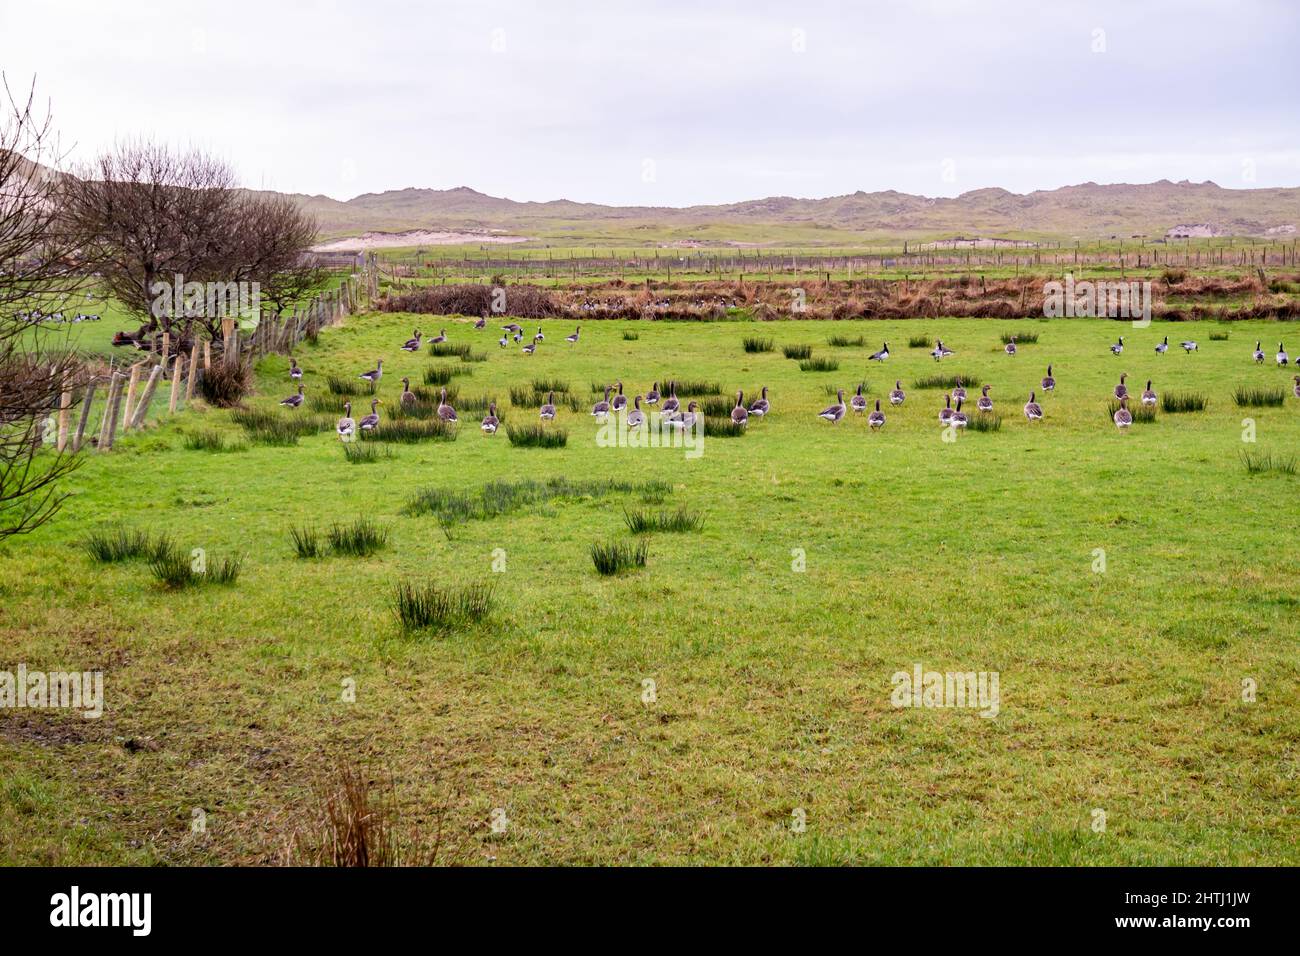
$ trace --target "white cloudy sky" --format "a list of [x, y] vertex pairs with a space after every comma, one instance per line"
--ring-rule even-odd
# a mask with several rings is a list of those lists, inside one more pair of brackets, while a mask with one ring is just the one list
[[652, 0], [288, 3], [77, 2], [0, 0], [0, 65], [12, 87], [37, 82], [73, 159], [83, 159], [119, 139], [142, 135], [206, 149], [229, 159], [247, 185], [341, 197], [394, 188], [467, 186], [516, 199], [679, 205], [776, 195], [823, 196], [877, 188], [944, 196], [995, 184], [1019, 192], [1085, 181], [1212, 180], [1231, 187], [1300, 185], [1300, 5], [1286, 0], [1121, 0], [1089, 3], [1030, 0], [875, 2]]

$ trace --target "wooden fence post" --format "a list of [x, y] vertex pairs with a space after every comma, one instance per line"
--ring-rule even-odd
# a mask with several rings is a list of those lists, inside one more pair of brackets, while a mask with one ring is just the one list
[[203, 367], [205, 371], [209, 369], [211, 360], [210, 351], [211, 342], [206, 340], [203, 344]]
[[72, 394], [68, 386], [66, 371], [64, 377], [64, 386], [60, 398], [58, 421], [58, 429], [56, 447], [59, 452], [64, 451], [67, 445], [70, 408], [71, 406]]
[[88, 384], [82, 400], [83, 404], [72, 446], [73, 452], [79, 452], [82, 446], [85, 431], [89, 421], [91, 407], [96, 390], [96, 382], [92, 379]]
[[186, 362], [184, 356], [178, 355], [175, 360], [172, 371], [172, 375], [169, 402], [169, 414], [175, 414], [178, 402], [180, 381], [183, 374]]
[[189, 374], [186, 385], [185, 399], [187, 406], [192, 396], [195, 383], [195, 373], [198, 365], [199, 347], [199, 343], [196, 337], [193, 343], [190, 356], [189, 365]]
[[118, 423], [122, 400], [121, 380], [123, 376], [115, 376], [114, 381], [110, 388], [110, 394], [99, 445], [99, 451], [104, 452], [111, 451]]
[[157, 383], [163, 371], [163, 365], [158, 365], [153, 368], [141, 397], [133, 410], [133, 414], [128, 417], [126, 427], [132, 429], [142, 428], [152, 399], [155, 392]]
[[130, 377], [125, 399], [124, 418], [128, 424], [132, 416], [133, 408], [142, 362], [138, 362], [131, 367], [130, 372]]

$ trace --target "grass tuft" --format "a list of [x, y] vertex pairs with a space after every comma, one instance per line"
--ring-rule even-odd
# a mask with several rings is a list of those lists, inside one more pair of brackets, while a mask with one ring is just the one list
[[593, 543], [590, 550], [593, 563], [598, 573], [603, 576], [612, 576], [633, 568], [642, 568], [646, 566], [648, 557], [648, 542], [644, 539], [634, 543], [615, 542], [605, 543]]
[[774, 349], [774, 340], [769, 338], [753, 337], [747, 337], [743, 339], [743, 345], [745, 353], [761, 353], [772, 352]]
[[655, 532], [683, 532], [698, 531], [703, 528], [703, 517], [690, 511], [684, 506], [680, 506], [676, 511], [640, 509], [624, 512], [625, 522], [632, 533], [640, 535]]
[[1287, 393], [1285, 389], [1280, 388], [1276, 389], [1259, 387], [1239, 386], [1233, 391], [1234, 403], [1240, 407], [1280, 407], [1284, 405]]
[[568, 432], [564, 429], [549, 429], [539, 424], [517, 426], [510, 424], [506, 424], [506, 431], [510, 444], [515, 447], [531, 447], [548, 448], [565, 447], [567, 443]]
[[826, 372], [838, 370], [839, 364], [837, 360], [825, 358], [803, 360], [799, 364], [799, 370], [806, 372]]
[[[1156, 409], [1153, 405], [1136, 404], [1130, 403], [1128, 407], [1134, 424], [1148, 424], [1153, 423], [1157, 420]], [[1122, 406], [1118, 401], [1111, 399], [1108, 403], [1106, 408], [1107, 420], [1113, 424], [1115, 412]]]
[[1256, 453], [1243, 451], [1241, 455], [1244, 466], [1248, 474], [1259, 474], [1271, 472], [1294, 476], [1297, 472], [1297, 463], [1294, 456], [1283, 458], [1279, 456], [1275, 457], [1270, 453]]
[[746, 430], [745, 426], [734, 422], [728, 417], [717, 417], [705, 415], [704, 420], [704, 436], [709, 437], [739, 437], [744, 435]]
[[832, 335], [828, 340], [828, 345], [832, 347], [864, 347], [866, 343], [865, 336], [850, 337], [841, 335]]
[[787, 359], [792, 359], [803, 360], [811, 358], [812, 354], [812, 346], [808, 345], [790, 345], [782, 347], [782, 352]]
[[311, 559], [320, 557], [323, 553], [319, 536], [315, 529], [304, 526], [291, 528], [290, 533], [296, 554], [300, 558]]
[[480, 623], [489, 617], [494, 607], [494, 594], [491, 586], [477, 584], [462, 588], [444, 587], [431, 583], [419, 585], [401, 581], [395, 588], [394, 611], [404, 632], [430, 631], [444, 634], [456, 629]]
[[184, 445], [185, 449], [215, 453], [244, 451], [248, 447], [241, 443], [229, 441], [223, 433], [213, 430], [205, 430], [188, 434], [184, 437]]
[[933, 340], [927, 335], [913, 336], [908, 339], [908, 348], [926, 348], [928, 349], [933, 347]]
[[1017, 345], [1022, 345], [1037, 344], [1039, 336], [1037, 332], [1004, 332], [1000, 335], [1000, 339], [1003, 345], [1009, 344], [1014, 336]]
[[968, 417], [967, 430], [977, 432], [995, 432], [1000, 431], [1002, 423], [1001, 417], [995, 413], [977, 413]]
[[1204, 411], [1208, 403], [1208, 399], [1203, 393], [1185, 392], [1171, 392], [1167, 391], [1161, 394], [1161, 410], [1168, 414]]
[[981, 385], [979, 377], [965, 373], [958, 374], [940, 374], [924, 376], [915, 380], [911, 387], [915, 389], [940, 389], [949, 390], [960, 384], [969, 390], [976, 389]]
[[362, 517], [350, 525], [333, 524], [327, 533], [327, 538], [331, 552], [337, 555], [364, 557], [372, 555], [386, 546], [389, 532], [366, 517]]

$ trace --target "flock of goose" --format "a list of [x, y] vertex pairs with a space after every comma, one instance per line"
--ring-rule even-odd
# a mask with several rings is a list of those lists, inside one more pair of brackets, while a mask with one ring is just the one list
[[[700, 420], [699, 403], [691, 400], [682, 412], [674, 381], [665, 383], [665, 394], [661, 394], [658, 381], [643, 395], [634, 395], [630, 409], [622, 380], [605, 387], [604, 398], [593, 405], [590, 415], [600, 421], [623, 411], [628, 429], [640, 428], [647, 420], [641, 405], [659, 410], [661, 425], [682, 430], [694, 427]], [[963, 408], [968, 396], [959, 376], [938, 414], [939, 425], [964, 429], [970, 422]], [[372, 398], [370, 412], [358, 421], [352, 418], [352, 402], [344, 402], [345, 413], [335, 426], [339, 438], [347, 440], [358, 432], [378, 429], [380, 398]], [[860, 415], [869, 405], [861, 384], [846, 404], [843, 389], [837, 389], [837, 401], [818, 413], [819, 418], [837, 424], [851, 411]], [[746, 406], [743, 391], [738, 391], [730, 419], [743, 428], [751, 418], [763, 418], [770, 410], [767, 385], [762, 387], [761, 396]], [[1112, 392], [1119, 405], [1113, 414], [1114, 425], [1123, 430], [1134, 422], [1128, 404], [1131, 397], [1124, 372]], [[438, 419], [452, 424], [459, 421], [454, 407], [447, 402], [447, 389], [443, 386], [436, 412]], [[1029, 422], [1042, 420], [1045, 414], [1034, 389], [1021, 410]], [[516, 323], [507, 323], [498, 344], [505, 349], [511, 336], [517, 344], [524, 339], [524, 329]], [[485, 434], [495, 434], [500, 424], [493, 401], [479, 426]], [[872, 431], [880, 430], [887, 421], [878, 398], [866, 419]], [[384, 375], [382, 359], [358, 377], [376, 388]], [[984, 384], [975, 406], [980, 413], [991, 413], [995, 408], [989, 393], [993, 386]], [[418, 328], [399, 350], [413, 354], [422, 348], [423, 335]], [[556, 416], [553, 391], [538, 411], [541, 421], [552, 421]], [[907, 398], [899, 379], [887, 397], [891, 407], [902, 406]], [[408, 408], [417, 402], [408, 377], [402, 379], [401, 405]], [[304, 386], [300, 383], [296, 393], [280, 401], [281, 405], [295, 410], [304, 403]], [[938, 339], [930, 353], [937, 363], [957, 353]], [[1149, 379], [1138, 399], [1144, 406], [1156, 406], [1158, 398]], [[1039, 386], [1044, 393], [1055, 392], [1053, 366], [1049, 364]], [[531, 355], [546, 338], [541, 326], [522, 351]], [[887, 342], [868, 359], [882, 364], [891, 356]], [[1280, 368], [1291, 361], [1281, 341], [1274, 359]], [[289, 378], [299, 383], [304, 371], [292, 357]], [[1017, 354], [1016, 336], [1012, 335], [1003, 350], [1009, 357]], [[1122, 335], [1109, 348], [1113, 355], [1122, 355], [1125, 347]], [[1258, 340], [1252, 355], [1256, 363], [1264, 363], [1266, 356]], [[1197, 342], [1190, 340], [1180, 343], [1186, 354], [1199, 351]], [[1167, 335], [1153, 349], [1158, 354], [1167, 354], [1169, 343]], [[574, 345], [580, 340], [580, 325], [564, 341]], [[429, 343], [436, 344], [448, 342], [445, 327]], [[1294, 394], [1300, 399], [1300, 374], [1295, 377]], [[476, 330], [486, 327], [486, 317], [474, 322]]]

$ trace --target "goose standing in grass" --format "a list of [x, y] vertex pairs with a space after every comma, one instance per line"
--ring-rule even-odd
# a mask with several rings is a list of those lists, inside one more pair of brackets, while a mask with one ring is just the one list
[[1013, 356], [1017, 354], [1016, 340], [1016, 336], [1012, 334], [1010, 341], [1003, 347], [1006, 354]]
[[943, 344], [941, 340], [936, 340], [936, 344], [931, 354], [933, 358], [937, 361], [955, 354], [955, 352]]
[[591, 416], [603, 419], [610, 413], [611, 409], [610, 397], [611, 387], [607, 385], [605, 388], [603, 400], [594, 404], [591, 412]]
[[941, 425], [947, 425], [951, 424], [953, 413], [951, 405], [951, 396], [946, 394], [945, 397], [945, 408], [939, 412], [938, 420]]
[[867, 406], [867, 399], [862, 395], [863, 385], [860, 383], [857, 387], [856, 392], [852, 397], [850, 401], [850, 405], [854, 412], [859, 414], [865, 411]]
[[1115, 355], [1120, 355], [1124, 350], [1123, 338], [1120, 336], [1115, 344], [1110, 345], [1110, 351]]
[[1189, 354], [1194, 351], [1198, 351], [1198, 343], [1194, 341], [1189, 340], [1181, 342], [1181, 346], [1187, 354]]
[[882, 344], [882, 349], [869, 356], [869, 360], [883, 362], [889, 358], [890, 353], [888, 348], [887, 341]]
[[1041, 381], [1041, 388], [1045, 391], [1054, 391], [1055, 385], [1056, 383], [1052, 371], [1052, 365], [1048, 364], [1046, 376]]
[[643, 424], [645, 417], [640, 408], [642, 398], [639, 394], [634, 397], [634, 408], [627, 413], [626, 424], [629, 429], [634, 429]]
[[645, 401], [648, 406], [652, 406], [658, 404], [661, 398], [658, 382], [654, 382], [651, 389], [646, 394]]
[[663, 413], [675, 412], [679, 410], [680, 404], [675, 391], [675, 382], [668, 382], [668, 388], [669, 392], [668, 397], [663, 400], [662, 409]]
[[516, 344], [523, 340], [523, 333], [522, 328], [513, 335], [513, 340]]
[[1157, 394], [1152, 388], [1152, 381], [1148, 380], [1145, 388], [1141, 395], [1141, 403], [1146, 406], [1153, 406], [1157, 404]]
[[521, 331], [521, 327], [515, 323], [508, 323], [502, 326], [501, 325], [502, 330], [509, 334], [517, 333]]
[[487, 321], [486, 316], [480, 316], [475, 322], [473, 327], [477, 330], [480, 330], [486, 327]]
[[419, 352], [421, 347], [422, 333], [418, 328], [413, 331], [413, 337], [409, 339], [401, 346], [401, 350], [408, 353]]
[[566, 336], [565, 341], [572, 343], [577, 343], [579, 339], [580, 331], [580, 325], [575, 330], [575, 332], [568, 336]]
[[372, 391], [379, 383], [382, 377], [383, 372], [382, 367], [382, 359], [377, 361], [375, 368], [367, 372], [360, 375], [359, 378], [368, 381], [372, 387]]
[[1041, 407], [1036, 401], [1035, 393], [1032, 391], [1028, 401], [1023, 408], [1024, 414], [1029, 421], [1041, 420], [1043, 417], [1043, 412]]
[[1120, 382], [1115, 387], [1113, 391], [1114, 397], [1117, 399], [1122, 400], [1128, 396], [1128, 391], [1125, 382], [1127, 372], [1120, 375]]
[[731, 419], [734, 424], [743, 426], [747, 423], [748, 417], [748, 412], [743, 403], [743, 391], [738, 391], [736, 399], [736, 404], [733, 408], [731, 414]]
[[873, 431], [877, 430], [885, 424], [885, 416], [880, 407], [880, 401], [878, 398], [875, 403], [875, 409], [868, 417], [868, 423]]
[[295, 358], [291, 358], [291, 366], [289, 372], [290, 380], [300, 380], [303, 375], [303, 371], [298, 365]]
[[355, 432], [356, 427], [356, 423], [352, 417], [352, 406], [350, 401], [346, 401], [344, 407], [344, 416], [339, 419], [336, 425], [336, 431], [339, 439], [345, 441], [351, 439]]
[[435, 345], [447, 342], [447, 336], [446, 336], [445, 328], [440, 330], [440, 334], [430, 340], [431, 344]]
[[379, 415], [377, 411], [377, 406], [383, 403], [380, 399], [374, 398], [371, 404], [371, 413], [363, 417], [358, 424], [361, 431], [372, 431], [376, 430], [379, 424]]
[[482, 420], [480, 428], [483, 432], [489, 435], [495, 434], [498, 429], [499, 424], [499, 420], [496, 413], [496, 402], [490, 402], [489, 406], [488, 413]]
[[1288, 355], [1284, 348], [1283, 343], [1279, 342], [1278, 351], [1276, 355], [1276, 362], [1278, 366], [1283, 367], [1287, 366], [1289, 361]]
[[1127, 406], [1128, 397], [1126, 396], [1120, 399], [1120, 406], [1114, 413], [1113, 418], [1117, 428], [1124, 429], [1132, 425], [1132, 415]]
[[539, 325], [537, 332], [533, 338], [533, 342], [540, 342], [544, 340], [544, 336], [542, 326]]
[[405, 410], [409, 410], [415, 406], [417, 402], [417, 397], [410, 389], [409, 385], [410, 381], [409, 377], [402, 378], [403, 390], [400, 396], [400, 407]]
[[754, 416], [761, 417], [765, 416], [770, 408], [767, 396], [768, 389], [766, 385], [761, 387], [761, 397], [753, 402], [749, 407], [749, 413]]
[[440, 419], [446, 422], [457, 422], [458, 420], [455, 409], [446, 401], [447, 391], [445, 385], [441, 390], [441, 397], [440, 402], [437, 408], [437, 414]]
[[981, 412], [991, 412], [993, 409], [993, 402], [988, 394], [991, 386], [986, 384], [982, 388], [981, 395], [977, 402], [977, 409]]
[[538, 342], [534, 341], [523, 347], [521, 351], [525, 354], [532, 355], [536, 350]]
[[499, 341], [498, 344], [500, 348], [505, 349], [508, 344], [508, 338], [507, 334], [503, 334], [503, 335]]
[[303, 393], [304, 389], [303, 385], [299, 384], [297, 393], [282, 400], [279, 404], [294, 409], [296, 409], [302, 405], [304, 401]]
[[616, 384], [617, 388], [617, 393], [614, 397], [610, 405], [611, 410], [616, 412], [626, 408], [627, 404], [627, 400], [623, 392], [624, 384], [619, 380]]
[[1300, 376], [1294, 376], [1295, 386], [1294, 384], [1293, 391], [1297, 398], [1300, 398]]
[[819, 417], [831, 422], [835, 423], [842, 419], [846, 412], [846, 406], [843, 397], [843, 389], [839, 389], [837, 393], [838, 398], [836, 403], [829, 406], [819, 413]]
[[962, 409], [963, 399], [958, 399], [956, 407], [953, 411], [950, 423], [953, 427], [962, 428], [966, 427], [968, 423], [968, 416]]
[[1157, 344], [1154, 351], [1158, 354], [1165, 354], [1168, 349], [1168, 336], [1166, 335], [1161, 343]]
[[1254, 359], [1257, 364], [1262, 364], [1265, 360], [1266, 356], [1261, 346], [1261, 342], [1257, 341], [1254, 351], [1253, 356]]
[[699, 403], [693, 400], [688, 403], [687, 411], [681, 417], [682, 425], [684, 429], [690, 429], [695, 426], [699, 418]]
[[959, 375], [955, 380], [955, 385], [951, 393], [951, 397], [955, 400], [961, 400], [967, 398], [967, 392], [961, 381], [961, 377]]
[[903, 404], [905, 400], [905, 393], [901, 386], [901, 380], [896, 380], [895, 386], [889, 394], [889, 401], [892, 406], [898, 406]]
[[548, 401], [540, 407], [539, 414], [541, 420], [546, 421], [554, 420], [556, 416], [556, 408], [554, 404], [554, 391], [548, 392]]

